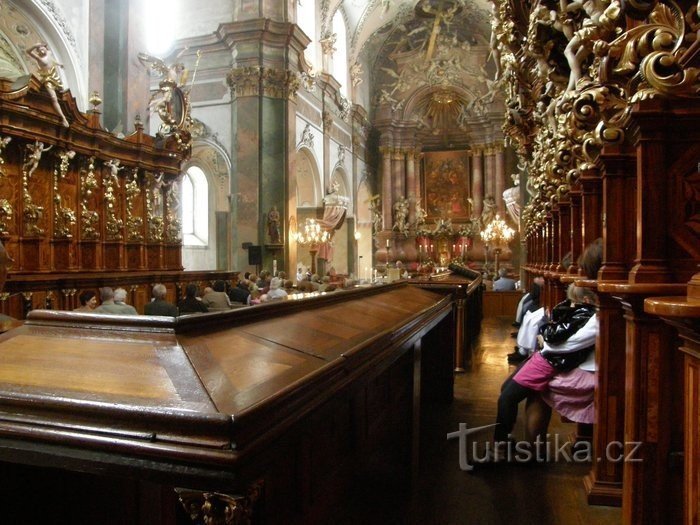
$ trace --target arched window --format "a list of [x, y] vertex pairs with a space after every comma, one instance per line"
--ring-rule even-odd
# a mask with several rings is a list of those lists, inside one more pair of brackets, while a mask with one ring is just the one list
[[305, 50], [304, 55], [307, 62], [315, 70], [320, 69], [318, 68], [316, 24], [316, 0], [297, 0], [297, 24], [302, 30], [311, 40], [310, 44]]
[[341, 11], [337, 9], [332, 21], [332, 31], [336, 36], [336, 41], [335, 46], [336, 50], [333, 56], [333, 75], [340, 84], [340, 90], [344, 97], [348, 97], [348, 74], [347, 51], [347, 35], [345, 21]]
[[184, 245], [195, 246], [204, 246], [208, 245], [209, 221], [209, 205], [208, 184], [206, 176], [198, 166], [191, 166], [184, 175], [182, 180], [181, 203], [181, 216]]

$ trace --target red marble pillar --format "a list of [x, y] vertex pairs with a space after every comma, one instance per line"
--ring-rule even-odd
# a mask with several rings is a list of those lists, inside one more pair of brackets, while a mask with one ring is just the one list
[[480, 148], [474, 148], [473, 153], [472, 171], [473, 177], [473, 189], [472, 187], [474, 213], [476, 216], [480, 216], [483, 210], [484, 188], [483, 162], [482, 151]]

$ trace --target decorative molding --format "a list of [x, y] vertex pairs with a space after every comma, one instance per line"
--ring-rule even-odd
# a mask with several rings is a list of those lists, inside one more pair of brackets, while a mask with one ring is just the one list
[[62, 206], [62, 198], [60, 194], [59, 182], [65, 178], [67, 174], [70, 162], [76, 155], [75, 151], [69, 150], [57, 154], [59, 161], [56, 166], [53, 173], [54, 228], [53, 237], [59, 239], [69, 239], [73, 237], [72, 233], [73, 227], [76, 222], [76, 215], [74, 210]]
[[120, 164], [119, 160], [115, 160], [105, 161], [104, 166], [110, 168], [109, 176], [103, 177], [105, 212], [105, 234], [107, 240], [112, 241], [119, 241], [123, 239], [123, 231], [124, 221], [119, 216], [118, 200], [115, 194], [115, 188], [118, 190], [120, 186], [118, 172], [124, 169]]
[[89, 209], [89, 205], [92, 199], [93, 191], [97, 189], [99, 186], [95, 172], [95, 157], [91, 157], [88, 161], [87, 170], [82, 170], [80, 179], [81, 209], [81, 217], [80, 240], [94, 240], [99, 239], [101, 233], [97, 230], [99, 223], [99, 212]]
[[322, 113], [322, 117], [323, 127], [324, 133], [330, 133], [333, 123], [333, 116], [331, 112], [324, 110]]
[[0, 137], [0, 177], [4, 177], [5, 173], [3, 169], [5, 162], [3, 155], [5, 149], [13, 138], [9, 136], [5, 137]]
[[66, 19], [58, 6], [51, 0], [40, 0], [41, 5], [44, 7], [53, 20], [58, 26], [75, 53], [76, 57], [80, 58], [80, 54], [78, 50], [77, 43], [75, 38]]
[[164, 176], [162, 172], [157, 175], [146, 172], [147, 187], [145, 193], [146, 215], [148, 224], [147, 231], [147, 240], [150, 242], [162, 242], [164, 237], [164, 227], [163, 204], [162, 196], [164, 183]]
[[232, 69], [227, 76], [227, 83], [231, 89], [231, 96], [235, 98], [239, 97], [254, 96], [259, 96], [260, 92], [260, 84], [262, 73], [262, 68], [255, 66], [241, 67]]
[[42, 142], [37, 140], [33, 143], [26, 144], [26, 153], [25, 160], [22, 166], [23, 224], [24, 222], [23, 235], [27, 237], [34, 237], [44, 235], [44, 229], [39, 226], [39, 222], [43, 216], [44, 208], [35, 204], [29, 190], [29, 183], [34, 173], [38, 167], [43, 153], [50, 150], [53, 146], [45, 147]]
[[254, 66], [250, 67], [233, 68], [227, 76], [227, 83], [231, 89], [231, 96], [235, 98], [240, 97], [257, 96], [261, 95], [272, 98], [294, 100], [302, 81], [297, 73], [290, 70], [283, 70]]
[[175, 179], [171, 179], [165, 186], [165, 206], [166, 210], [165, 219], [165, 229], [164, 236], [166, 241], [172, 243], [178, 243], [182, 241], [182, 227], [180, 219], [179, 221], [180, 200], [178, 196], [178, 185]]
[[131, 176], [131, 181], [127, 183], [125, 187], [126, 193], [126, 213], [127, 217], [126, 226], [126, 231], [127, 241], [134, 242], [138, 242], [143, 241], [143, 217], [132, 214], [136, 206], [136, 200], [141, 193], [141, 189], [138, 178], [138, 168], [133, 168]]
[[213, 492], [203, 492], [180, 488], [175, 489], [180, 501], [193, 523], [200, 523], [230, 525], [251, 525], [256, 506], [262, 498], [264, 486], [264, 481], [258, 480], [251, 485], [245, 495], [232, 495]]
[[302, 130], [302, 135], [300, 140], [296, 147], [297, 150], [304, 146], [312, 150], [313, 150], [314, 146], [314, 135], [311, 131], [311, 124], [307, 123], [303, 131]]

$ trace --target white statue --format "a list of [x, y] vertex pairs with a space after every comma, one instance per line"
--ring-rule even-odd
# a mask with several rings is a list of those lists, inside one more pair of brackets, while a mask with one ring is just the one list
[[30, 179], [34, 172], [38, 167], [43, 152], [49, 151], [53, 146], [44, 147], [43, 143], [37, 140], [33, 145], [31, 144], [26, 145], [28, 152], [27, 157], [23, 166], [23, 171], [26, 175]]
[[403, 234], [408, 234], [408, 221], [409, 203], [404, 197], [400, 197], [394, 205], [394, 224], [393, 229]]
[[33, 58], [37, 63], [39, 67], [38, 74], [44, 88], [48, 93], [51, 99], [53, 107], [61, 119], [63, 127], [69, 127], [69, 123], [64, 114], [57, 97], [56, 91], [63, 91], [64, 87], [58, 69], [64, 66], [56, 61], [51, 51], [46, 43], [41, 42], [36, 44], [27, 50], [27, 54]]

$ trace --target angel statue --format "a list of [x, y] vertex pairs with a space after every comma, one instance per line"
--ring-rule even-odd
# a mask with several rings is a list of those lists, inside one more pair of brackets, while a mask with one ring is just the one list
[[404, 235], [408, 233], [408, 219], [409, 203], [404, 197], [400, 197], [394, 205], [394, 224], [393, 229]]
[[383, 228], [383, 219], [381, 211], [380, 202], [380, 195], [373, 195], [369, 200], [369, 208], [372, 215], [372, 220], [373, 226], [375, 233], [380, 232]]
[[59, 103], [56, 91], [63, 91], [64, 88], [58, 68], [63, 68], [63, 65], [56, 61], [51, 51], [46, 43], [41, 42], [36, 44], [27, 50], [27, 54], [35, 60], [38, 66], [38, 76], [44, 88], [50, 96], [54, 109], [59, 116], [64, 127], [69, 127], [69, 123]]
[[152, 95], [148, 105], [149, 113], [158, 113], [162, 120], [167, 121], [169, 116], [168, 105], [172, 99], [173, 93], [173, 89], [184, 85], [187, 79], [187, 71], [183, 63], [177, 61], [184, 53], [189, 48], [185, 47], [177, 55], [174, 62], [169, 66], [161, 59], [145, 53], [139, 53], [138, 58], [141, 63], [155, 72], [163, 78], [159, 84], [159, 90]]

